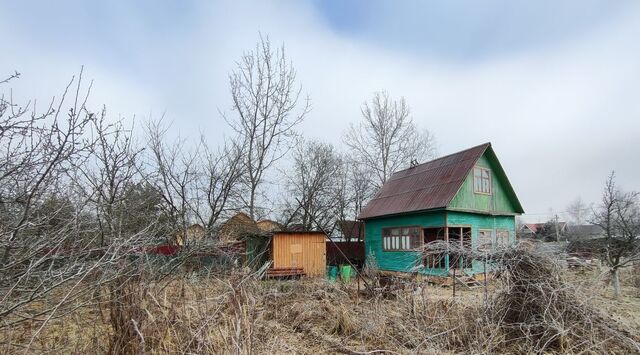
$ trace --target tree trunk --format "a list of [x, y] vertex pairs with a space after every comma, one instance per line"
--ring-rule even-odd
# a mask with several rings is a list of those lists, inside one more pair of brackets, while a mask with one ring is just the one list
[[252, 220], [255, 220], [255, 203], [256, 187], [252, 185], [250, 195], [249, 211], [249, 215]]
[[618, 268], [614, 268], [612, 269], [611, 270], [611, 282], [614, 292], [614, 297], [619, 298], [621, 294]]

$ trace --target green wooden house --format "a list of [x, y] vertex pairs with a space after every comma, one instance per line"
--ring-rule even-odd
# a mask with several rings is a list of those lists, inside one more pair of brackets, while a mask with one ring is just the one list
[[516, 232], [515, 216], [523, 213], [523, 209], [490, 143], [481, 145], [394, 173], [379, 190], [376, 195], [363, 209], [358, 217], [365, 225], [365, 248], [368, 259], [374, 258], [379, 270], [403, 272], [416, 272], [429, 275], [446, 276], [453, 269], [461, 269], [468, 274], [483, 272], [483, 262], [471, 260], [454, 260], [447, 255], [425, 257], [419, 250], [427, 243], [438, 240], [469, 245], [475, 248], [514, 243]]

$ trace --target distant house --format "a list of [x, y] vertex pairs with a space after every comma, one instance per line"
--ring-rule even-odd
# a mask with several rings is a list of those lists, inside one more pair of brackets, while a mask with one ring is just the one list
[[477, 248], [513, 243], [516, 236], [515, 216], [523, 213], [523, 209], [490, 143], [481, 145], [394, 173], [379, 190], [376, 195], [364, 208], [358, 217], [365, 225], [365, 246], [367, 259], [373, 257], [380, 270], [403, 272], [417, 272], [430, 275], [446, 276], [453, 269], [461, 269], [466, 273], [477, 273], [483, 270], [483, 264], [477, 261], [452, 258], [447, 254], [437, 258], [426, 258], [419, 252], [425, 243], [437, 241], [467, 245]]
[[[556, 232], [555, 227], [555, 223], [552, 221], [542, 223], [533, 223], [523, 224], [520, 228], [519, 232], [524, 236], [535, 237], [544, 237], [550, 235], [555, 235]], [[558, 235], [566, 235], [567, 231], [567, 222], [557, 222], [558, 230]]]
[[275, 232], [283, 230], [283, 229], [282, 225], [277, 222], [268, 219], [264, 219], [257, 222], [257, 226], [261, 231], [266, 232]]
[[354, 241], [364, 241], [364, 224], [362, 221], [342, 220], [338, 222], [338, 225], [340, 233], [343, 240]]
[[224, 243], [234, 242], [242, 240], [247, 236], [263, 234], [261, 230], [253, 219], [245, 213], [240, 212], [236, 214], [223, 223], [219, 229], [217, 234], [220, 241]]
[[191, 243], [204, 241], [205, 236], [205, 229], [202, 225], [198, 224], [194, 224], [184, 229], [186, 230], [181, 230], [175, 233], [174, 236], [175, 245], [182, 247]]
[[567, 235], [570, 239], [574, 240], [585, 239], [593, 239], [600, 238], [604, 236], [604, 232], [603, 228], [597, 225], [589, 224], [585, 224], [581, 225], [569, 225], [567, 228]]

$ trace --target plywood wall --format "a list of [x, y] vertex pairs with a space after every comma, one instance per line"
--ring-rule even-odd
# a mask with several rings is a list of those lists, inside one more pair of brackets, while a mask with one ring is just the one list
[[301, 233], [292, 232], [288, 233], [279, 232], [274, 234], [272, 248], [273, 267], [278, 268], [302, 267], [308, 276], [324, 276], [326, 272], [326, 253], [325, 234], [305, 232]]

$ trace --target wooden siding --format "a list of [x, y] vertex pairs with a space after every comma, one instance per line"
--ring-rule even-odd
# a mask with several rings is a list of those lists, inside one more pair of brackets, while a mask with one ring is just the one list
[[476, 166], [490, 169], [491, 173], [491, 194], [482, 194], [474, 192], [473, 173], [473, 168], [468, 174], [463, 184], [449, 205], [447, 209], [485, 212], [499, 214], [516, 214], [516, 209], [504, 187], [505, 181], [496, 173], [498, 170], [496, 164], [486, 152], [477, 162]]
[[274, 268], [287, 268], [302, 267], [307, 276], [324, 276], [326, 272], [326, 248], [325, 241], [326, 237], [324, 233], [301, 233], [292, 232], [288, 233], [278, 233], [274, 234], [272, 242], [272, 258]]
[[[492, 242], [495, 247], [496, 244], [496, 237], [497, 231], [509, 231], [509, 243], [515, 243], [516, 233], [516, 229], [515, 216], [497, 216], [483, 215], [471, 213], [455, 212], [451, 211], [447, 213], [447, 221], [448, 225], [467, 225], [471, 226], [472, 238], [472, 248], [477, 248], [478, 244], [478, 231], [483, 230], [492, 231]], [[476, 273], [483, 272], [483, 264], [478, 261], [474, 261], [471, 269], [465, 269], [466, 272], [471, 273]]]
[[384, 218], [378, 218], [365, 221], [365, 247], [366, 257], [369, 262], [375, 262], [380, 270], [395, 271], [409, 271], [415, 267], [420, 260], [420, 253], [409, 251], [387, 251], [383, 250], [382, 239], [382, 229], [390, 227], [411, 226], [420, 226], [424, 228], [431, 227], [440, 227], [445, 225], [444, 211], [433, 211], [435, 212], [410, 214]]
[[[424, 274], [442, 276], [449, 274], [447, 269], [415, 269], [421, 262], [421, 256], [419, 252], [403, 251], [384, 251], [382, 245], [382, 228], [408, 226], [414, 226], [418, 225], [424, 228], [452, 226], [466, 226], [471, 227], [472, 236], [472, 245], [477, 247], [478, 234], [479, 230], [492, 230], [492, 242], [496, 243], [496, 230], [505, 230], [509, 232], [509, 242], [515, 242], [515, 216], [496, 216], [450, 211], [434, 211], [428, 212], [373, 219], [365, 221], [365, 251], [368, 262], [374, 262], [380, 270], [391, 271], [410, 272], [414, 271]], [[468, 274], [479, 273], [483, 271], [483, 264], [474, 260], [471, 268], [465, 270]]]

